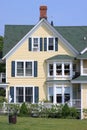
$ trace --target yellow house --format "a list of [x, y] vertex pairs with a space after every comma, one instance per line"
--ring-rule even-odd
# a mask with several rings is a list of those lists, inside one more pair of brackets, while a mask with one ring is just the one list
[[5, 28], [5, 35], [3, 55], [3, 60], [5, 60], [6, 64], [6, 96], [8, 99], [8, 90], [12, 99], [11, 102], [16, 103], [28, 102], [29, 103], [36, 103], [40, 101], [47, 100], [55, 104], [63, 104], [67, 102], [69, 106], [73, 106], [77, 108], [78, 108], [81, 113], [81, 118], [83, 118], [83, 109], [87, 107], [87, 35], [87, 26], [69, 26], [63, 27], [55, 26], [54, 27], [53, 22], [49, 23], [47, 19], [47, 6], [41, 6], [40, 9], [40, 19], [36, 25], [6, 25]]

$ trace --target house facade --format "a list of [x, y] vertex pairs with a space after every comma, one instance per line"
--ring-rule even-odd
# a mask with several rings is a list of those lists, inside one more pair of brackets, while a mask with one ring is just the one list
[[67, 102], [69, 106], [73, 106], [77, 108], [81, 113], [81, 118], [84, 118], [83, 111], [84, 108], [87, 108], [87, 37], [86, 39], [87, 31], [87, 26], [75, 26], [77, 27], [70, 26], [62, 27], [54, 26], [53, 23], [50, 24], [47, 19], [47, 6], [41, 6], [40, 9], [40, 19], [36, 25], [6, 25], [5, 28], [5, 38], [4, 43], [3, 58], [1, 58], [5, 61], [6, 65], [6, 80], [5, 84], [6, 92], [6, 96], [8, 99], [8, 91], [11, 97], [11, 102], [16, 103], [28, 102], [29, 103], [37, 103], [44, 100], [48, 100], [53, 103], [56, 104], [63, 104]]

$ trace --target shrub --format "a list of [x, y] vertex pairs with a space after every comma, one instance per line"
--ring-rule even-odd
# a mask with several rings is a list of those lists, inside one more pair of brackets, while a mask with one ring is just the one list
[[2, 96], [0, 96], [0, 103], [7, 102], [6, 98]]
[[77, 119], [79, 116], [79, 114], [76, 108], [72, 107], [70, 109], [70, 117], [73, 118]]
[[62, 109], [62, 117], [65, 118], [69, 117], [70, 115], [70, 109], [68, 105], [66, 104], [65, 104]]
[[28, 112], [27, 104], [23, 103], [21, 106], [19, 114], [21, 116], [28, 116], [29, 113]]

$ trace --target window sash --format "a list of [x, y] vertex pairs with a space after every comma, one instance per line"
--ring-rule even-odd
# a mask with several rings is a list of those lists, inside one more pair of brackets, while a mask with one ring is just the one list
[[[70, 65], [71, 67], [71, 63], [67, 62], [69, 63], [66, 63], [62, 62], [64, 63], [60, 62], [62, 63], [55, 62], [53, 63], [48, 63], [48, 76], [62, 77], [69, 77], [71, 74], [71, 72], [70, 67], [71, 69]], [[52, 67], [51, 68], [51, 66], [52, 66]]]
[[48, 38], [48, 50], [50, 51], [54, 50], [54, 44], [55, 46], [54, 42], [54, 38]]
[[53, 70], [54, 72], [53, 64], [49, 64], [49, 75], [52, 76], [53, 76]]
[[33, 71], [34, 73], [33, 69], [34, 71], [34, 62], [32, 61], [17, 61], [16, 64], [15, 68], [16, 66], [16, 76], [27, 76], [31, 77], [34, 76]]
[[32, 38], [33, 42], [31, 43], [33, 43], [32, 50], [35, 51], [39, 51], [40, 50], [39, 41], [41, 39], [37, 38]]

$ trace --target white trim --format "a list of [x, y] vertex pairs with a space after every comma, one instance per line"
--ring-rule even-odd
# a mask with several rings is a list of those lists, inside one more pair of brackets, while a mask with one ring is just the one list
[[81, 60], [80, 63], [80, 70], [82, 76], [83, 74], [83, 60]]
[[[26, 77], [34, 77], [34, 61], [32, 60], [15, 60], [15, 77], [20, 77], [18, 78], [23, 77], [23, 78]], [[24, 64], [24, 69], [23, 67], [24, 71], [24, 75], [22, 76], [17, 76], [17, 62], [23, 62]], [[25, 69], [25, 63], [27, 62], [32, 62], [32, 76], [26, 76]]]
[[[39, 52], [40, 50], [40, 37], [36, 36], [34, 36], [31, 38], [32, 42], [32, 48], [31, 48], [33, 52]], [[34, 50], [34, 44], [33, 40], [34, 42], [34, 38], [38, 38], [38, 48], [37, 49], [39, 50], [35, 51]]]
[[84, 54], [87, 50], [87, 46], [85, 49], [81, 51], [81, 54]]
[[83, 87], [81, 83], [81, 119], [83, 119]]
[[[23, 102], [25, 102], [25, 88], [28, 87], [32, 87], [33, 91], [32, 95], [33, 93], [33, 99], [32, 103], [35, 103], [34, 97], [35, 95], [34, 94], [34, 90], [35, 86], [29, 85], [17, 85], [15, 86], [14, 87], [14, 103], [17, 103], [16, 98], [16, 88], [19, 87], [19, 88], [22, 87], [23, 89]], [[18, 103], [19, 103], [19, 102], [18, 101]]]
[[[47, 65], [47, 77], [49, 78], [53, 77], [51, 78], [56, 77], [56, 78], [59, 77], [65, 77], [63, 78], [69, 77], [69, 78], [73, 76], [72, 73], [73, 69], [72, 71], [72, 62], [61, 62], [57, 61], [59, 62], [48, 62]], [[56, 64], [61, 64], [62, 66], [62, 75], [56, 75]], [[70, 75], [65, 75], [64, 72], [64, 64], [69, 64], [70, 67], [69, 72], [70, 70]], [[52, 64], [53, 64], [53, 75], [51, 77], [49, 74], [49, 65]]]
[[26, 39], [40, 26], [43, 24], [49, 29], [53, 31], [53, 32], [60, 40], [60, 42], [61, 40], [63, 44], [75, 55], [79, 54], [79, 53], [67, 40], [63, 38], [63, 36], [58, 33], [59, 32], [55, 30], [57, 29], [53, 29], [55, 28], [51, 26], [51, 25], [47, 20], [43, 19], [39, 21], [36, 25], [37, 26], [35, 26], [21, 39], [8, 53], [1, 59], [5, 59], [6, 57], [6, 59], [10, 57], [9, 56], [13, 54], [21, 45], [22, 44], [23, 44]]
[[[49, 36], [48, 38], [47, 36], [47, 52], [50, 52], [53, 51], [51, 52], [55, 51], [55, 38], [57, 38], [53, 36]], [[48, 48], [49, 42], [49, 38], [53, 38], [53, 50], [49, 50]]]

